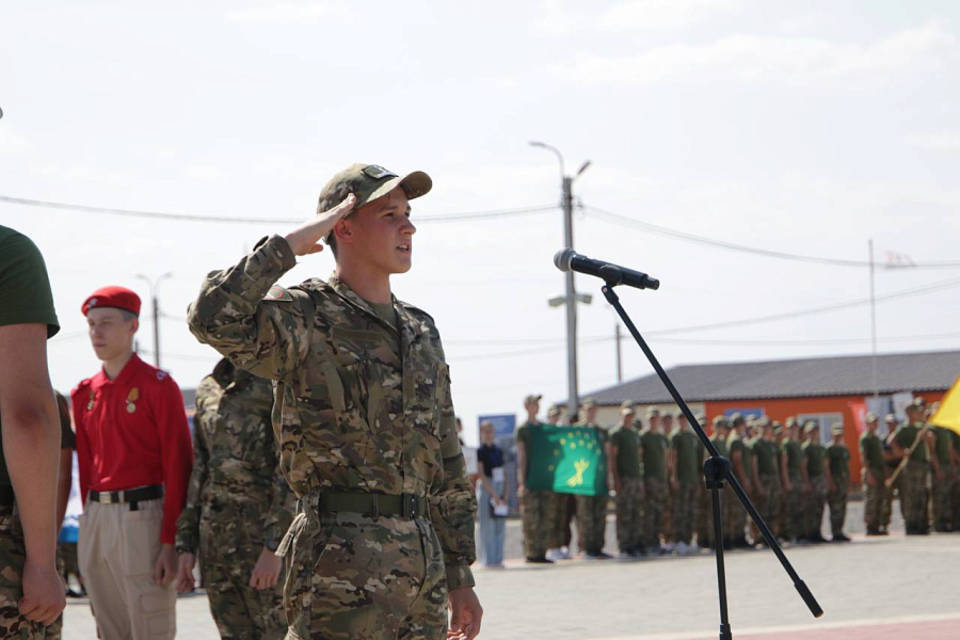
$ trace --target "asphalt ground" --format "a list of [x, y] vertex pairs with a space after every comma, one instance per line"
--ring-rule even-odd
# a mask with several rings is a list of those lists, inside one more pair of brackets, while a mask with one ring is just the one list
[[[813, 619], [773, 554], [765, 550], [727, 552], [726, 561], [730, 620], [735, 638], [802, 640], [910, 639], [919, 640], [960, 638], [960, 533], [905, 537], [897, 517], [892, 536], [865, 538], [862, 534], [862, 503], [851, 504], [847, 530], [854, 535], [851, 543], [787, 547], [784, 552], [825, 610], [823, 618]], [[537, 638], [591, 640], [699, 640], [719, 637], [716, 568], [712, 553], [684, 557], [670, 556], [636, 562], [571, 560], [549, 566], [525, 564], [520, 556], [520, 522], [508, 521], [506, 569], [476, 568], [477, 590], [485, 610], [482, 638]], [[178, 638], [218, 638], [202, 590], [178, 600]], [[96, 638], [94, 625], [85, 599], [70, 600], [65, 614], [63, 638], [67, 640]], [[612, 516], [608, 521], [608, 551], [614, 551], [615, 537]]]

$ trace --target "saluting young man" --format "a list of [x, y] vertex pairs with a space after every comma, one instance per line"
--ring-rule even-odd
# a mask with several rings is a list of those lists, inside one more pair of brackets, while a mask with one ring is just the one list
[[[237, 265], [209, 274], [188, 314], [191, 331], [246, 371], [276, 381], [274, 430], [280, 442], [281, 465], [301, 507], [277, 553], [288, 555], [284, 600], [289, 626], [287, 638], [442, 638], [447, 635], [449, 606], [452, 636], [471, 639], [479, 632], [481, 609], [473, 588], [475, 500], [455, 426], [448, 365], [433, 317], [392, 295], [391, 276], [410, 270], [414, 232], [409, 201], [430, 191], [432, 179], [420, 170], [401, 177], [376, 164], [354, 164], [332, 177], [320, 194], [317, 216], [286, 235], [265, 237]], [[321, 251], [324, 237], [334, 253], [336, 272], [327, 282], [315, 277], [287, 290], [274, 285], [296, 262], [296, 258]]]
[[172, 585], [178, 571], [175, 550], [176, 521], [184, 505], [191, 467], [192, 447], [180, 388], [167, 373], [144, 362], [133, 352], [133, 338], [139, 326], [140, 299], [132, 290], [110, 285], [93, 292], [82, 305], [94, 351], [103, 364], [101, 371], [80, 383], [71, 395], [76, 430], [79, 478], [85, 506], [80, 520], [78, 546], [79, 563], [102, 640], [174, 638], [176, 593]]

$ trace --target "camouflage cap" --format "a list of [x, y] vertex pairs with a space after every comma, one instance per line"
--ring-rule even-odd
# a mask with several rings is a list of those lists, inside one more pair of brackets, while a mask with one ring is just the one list
[[561, 408], [557, 405], [555, 404], [550, 406], [547, 412], [548, 416], [551, 415], [559, 415], [561, 412]]
[[865, 416], [865, 422], [868, 423], [873, 423], [878, 421], [878, 419], [876, 415], [871, 412], [867, 412]]
[[715, 427], [728, 428], [729, 426], [726, 418], [722, 415], [718, 415], [714, 417], [712, 425]]
[[840, 422], [832, 424], [831, 431], [834, 436], [838, 435], [842, 435], [844, 432], [844, 425]]
[[[530, 404], [534, 402], [538, 402], [542, 399], [542, 395], [538, 394], [532, 394], [525, 396], [524, 401], [525, 406]], [[551, 411], [554, 407], [551, 407]]]
[[737, 411], [729, 416], [729, 420], [731, 425], [735, 427], [739, 425], [745, 424], [745, 420], [742, 414]]
[[818, 429], [818, 425], [816, 421], [810, 420], [804, 423], [804, 433], [810, 433], [815, 431]]
[[659, 417], [660, 413], [658, 409], [654, 407], [650, 407], [652, 408], [648, 408], [646, 414], [648, 418], [653, 417]]
[[408, 199], [413, 199], [424, 195], [432, 189], [432, 180], [425, 172], [417, 171], [407, 174], [403, 178], [379, 165], [372, 164], [356, 163], [334, 175], [323, 188], [319, 197], [317, 213], [328, 210], [340, 203], [348, 194], [353, 193], [356, 198], [354, 210], [387, 194], [399, 186], [403, 189]]
[[636, 414], [636, 403], [630, 400], [625, 400], [620, 404], [621, 410], [621, 415]]
[[926, 405], [926, 403], [925, 399], [921, 396], [918, 396], [914, 398], [914, 403], [919, 406], [922, 407]]
[[582, 403], [582, 409], [588, 409], [593, 408], [597, 406], [597, 402], [593, 397], [585, 399]]
[[778, 435], [782, 433], [784, 429], [782, 424], [778, 421], [774, 421], [772, 424], [773, 432]]
[[788, 428], [796, 427], [799, 424], [795, 416], [791, 416], [786, 419], [785, 425]]
[[707, 419], [704, 413], [699, 413], [695, 415], [696, 421], [697, 419], [698, 424], [703, 425], [707, 424]]
[[885, 415], [884, 421], [887, 423], [896, 423], [897, 421], [896, 417], [893, 413], [889, 413]]

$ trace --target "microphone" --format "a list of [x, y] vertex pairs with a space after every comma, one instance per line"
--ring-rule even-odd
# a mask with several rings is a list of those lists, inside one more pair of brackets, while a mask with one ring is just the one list
[[571, 249], [565, 249], [556, 253], [554, 257], [554, 264], [561, 271], [574, 271], [604, 279], [608, 286], [624, 285], [641, 289], [650, 289], [657, 290], [660, 285], [659, 280], [649, 277], [647, 274], [604, 261], [592, 259], [577, 253]]

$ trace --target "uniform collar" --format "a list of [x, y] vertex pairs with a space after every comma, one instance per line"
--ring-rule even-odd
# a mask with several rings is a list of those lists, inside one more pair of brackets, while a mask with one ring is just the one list
[[[328, 283], [335, 291], [339, 296], [377, 320], [377, 321], [395, 331], [396, 329], [381, 319], [369, 302], [356, 293], [353, 289], [340, 278], [338, 273], [334, 272], [328, 281]], [[395, 296], [391, 292], [391, 303], [398, 312], [398, 319], [400, 315], [401, 306]], [[402, 320], [400, 324], [405, 324]]]
[[118, 376], [112, 380], [108, 377], [103, 367], [95, 378], [96, 386], [104, 386], [110, 384], [120, 385], [126, 383], [132, 378], [143, 363], [137, 353], [133, 353], [131, 357], [125, 365]]

